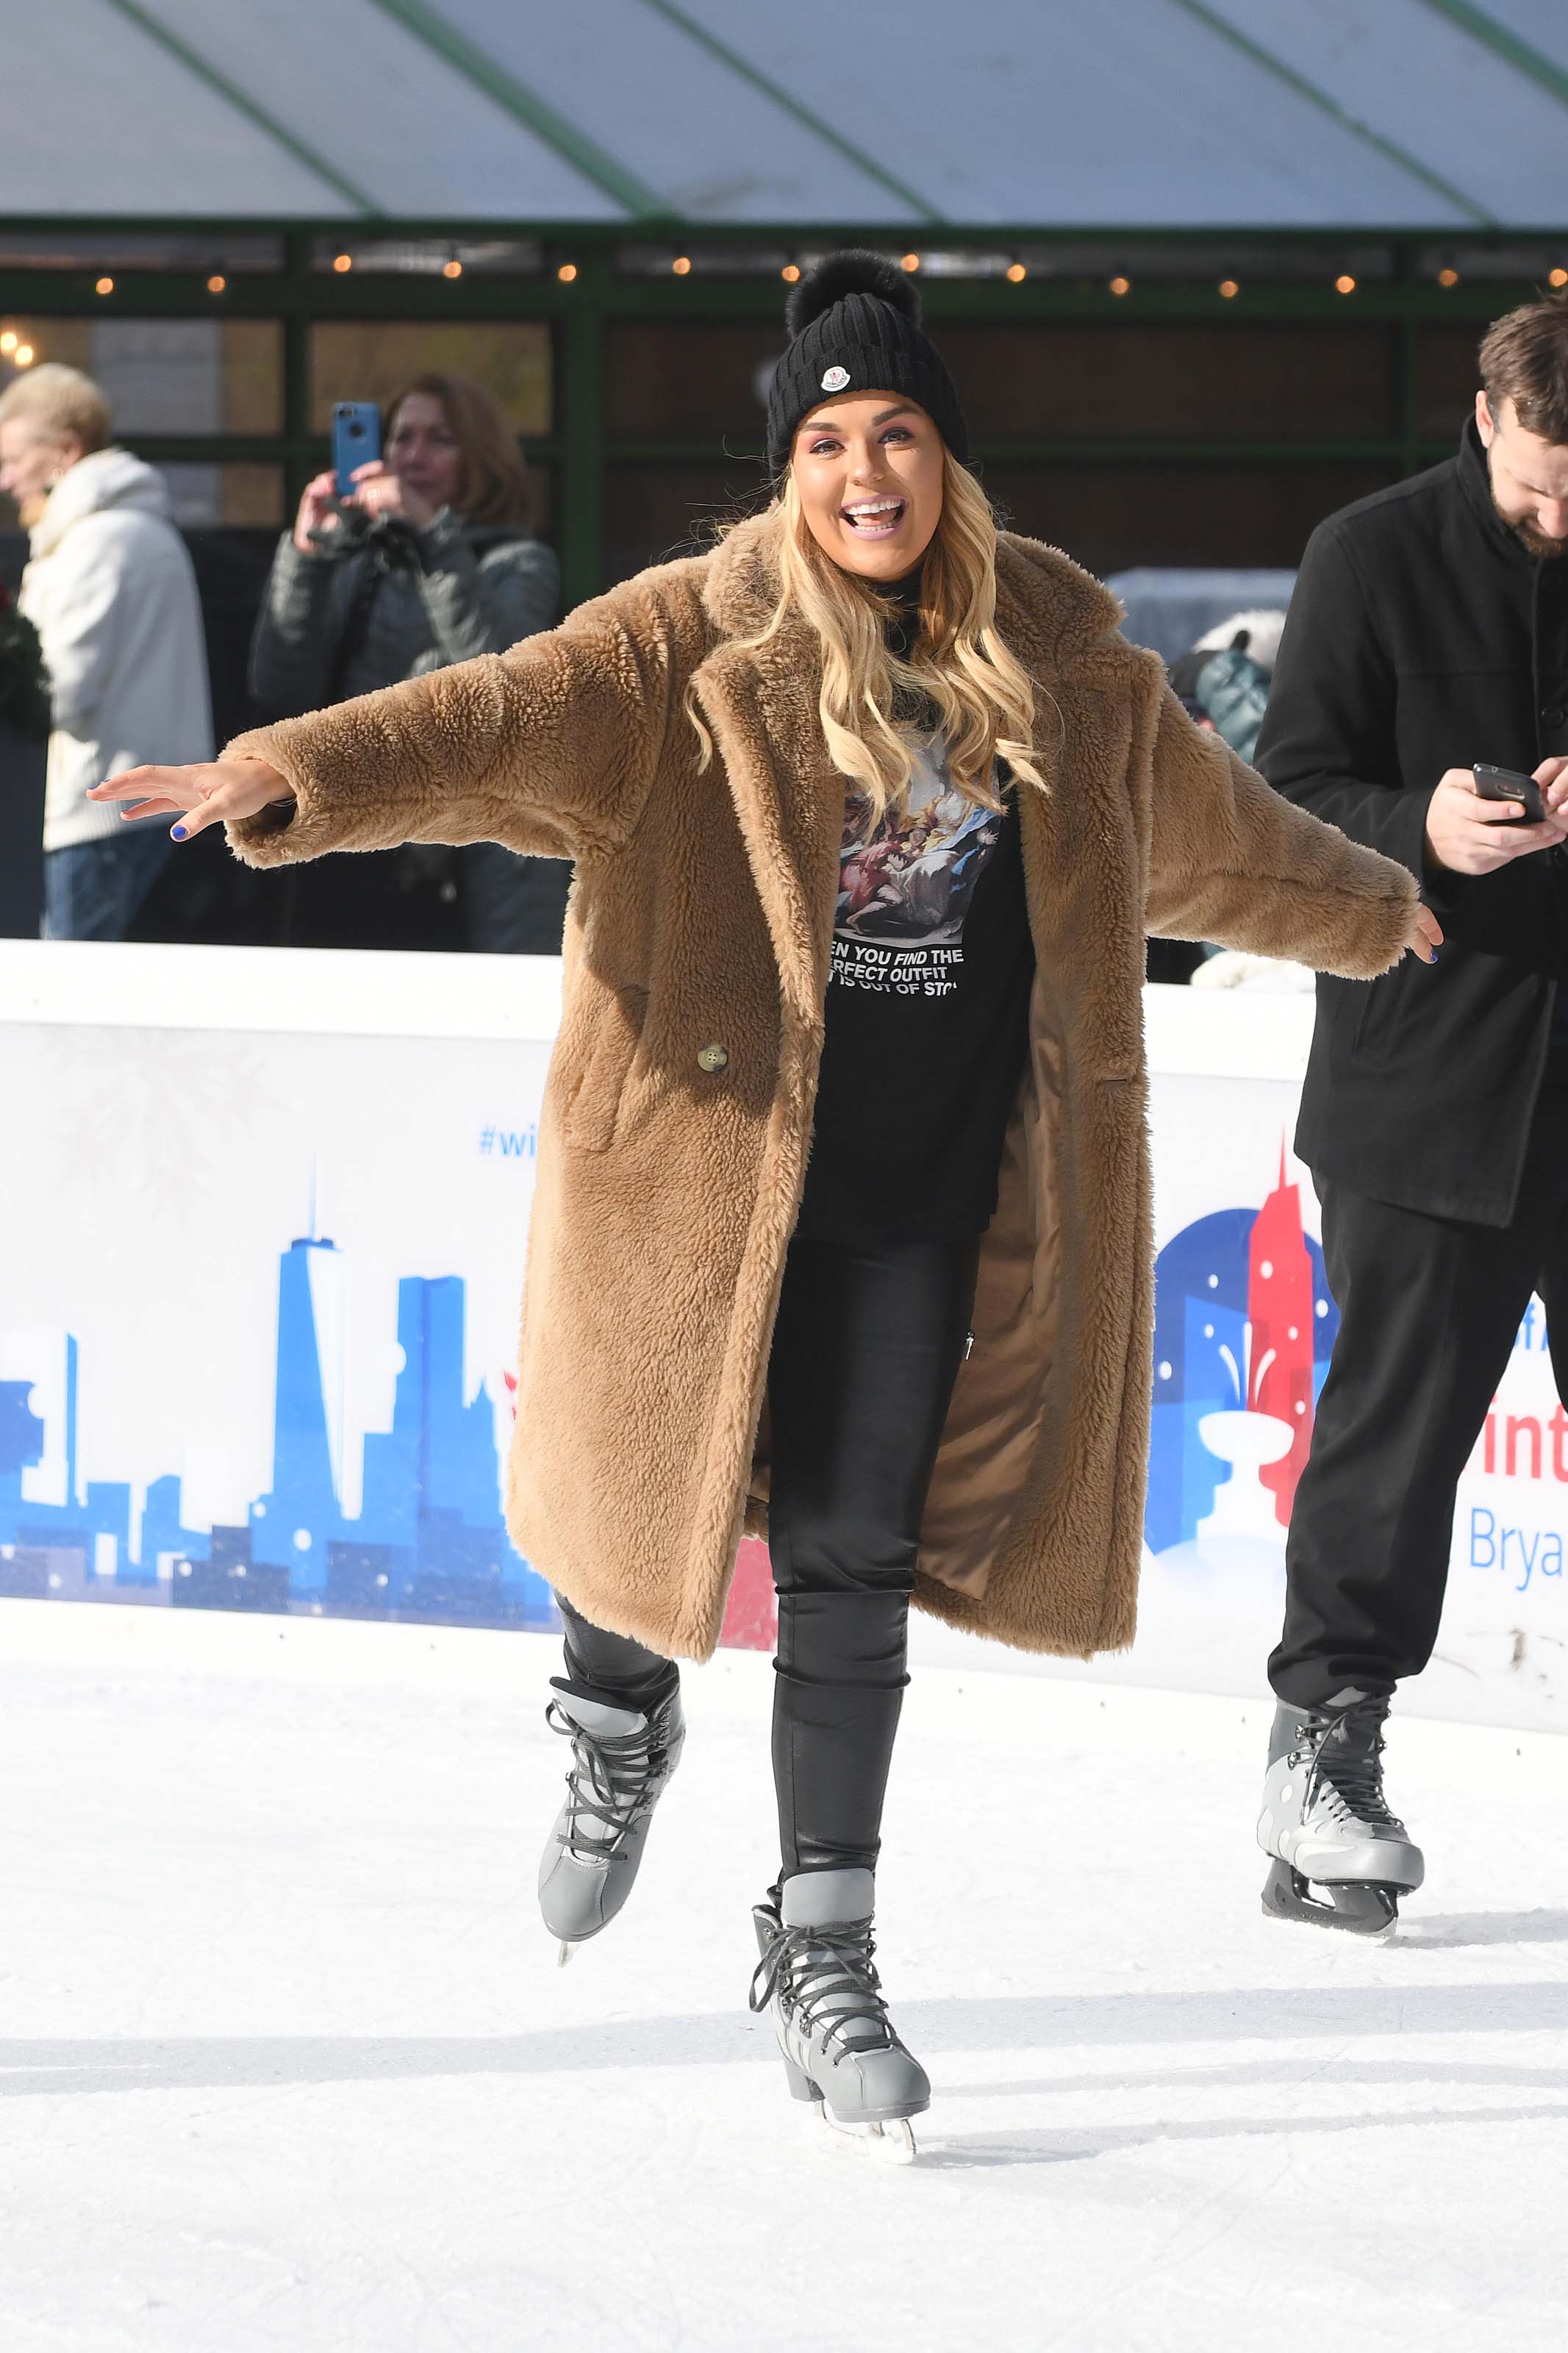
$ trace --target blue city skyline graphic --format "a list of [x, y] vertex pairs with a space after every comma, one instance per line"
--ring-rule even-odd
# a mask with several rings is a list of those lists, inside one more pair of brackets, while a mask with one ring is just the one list
[[75, 1335], [64, 1335], [62, 1422], [65, 1503], [45, 1504], [24, 1495], [24, 1474], [45, 1461], [50, 1431], [32, 1403], [43, 1374], [0, 1382], [0, 1594], [66, 1599], [113, 1599], [187, 1606], [405, 1617], [429, 1621], [545, 1626], [555, 1622], [551, 1588], [512, 1546], [502, 1516], [494, 1399], [482, 1378], [471, 1398], [465, 1394], [466, 1286], [461, 1276], [403, 1276], [397, 1283], [396, 1334], [400, 1353], [390, 1429], [363, 1437], [360, 1510], [351, 1517], [342, 1508], [350, 1465], [343, 1412], [347, 1350], [342, 1250], [316, 1233], [293, 1239], [279, 1257], [271, 1480], [238, 1525], [184, 1525], [182, 1477], [164, 1472], [148, 1481], [139, 1530], [133, 1531], [134, 1482], [80, 1478], [78, 1414], [79, 1349]]

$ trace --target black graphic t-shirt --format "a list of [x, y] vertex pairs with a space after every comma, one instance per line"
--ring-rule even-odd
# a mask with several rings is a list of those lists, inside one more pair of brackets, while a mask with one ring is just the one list
[[1027, 921], [1016, 787], [1006, 789], [1001, 814], [977, 807], [950, 786], [940, 742], [920, 751], [907, 804], [867, 835], [864, 805], [853, 795], [847, 806], [814, 1141], [797, 1230], [817, 1239], [865, 1243], [960, 1238], [982, 1232], [995, 1210], [1001, 1147], [1026, 1054], [1034, 951]]

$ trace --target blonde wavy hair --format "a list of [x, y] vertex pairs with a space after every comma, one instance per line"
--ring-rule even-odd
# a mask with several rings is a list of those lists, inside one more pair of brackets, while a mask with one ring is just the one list
[[[818, 709], [829, 754], [866, 807], [866, 831], [872, 831], [890, 808], [904, 807], [914, 773], [914, 733], [936, 732], [945, 740], [950, 782], [972, 804], [999, 808], [993, 766], [999, 756], [1024, 783], [1043, 786], [1032, 756], [1036, 695], [1029, 677], [995, 631], [996, 526], [990, 502], [973, 476], [944, 448], [942, 513], [922, 564], [917, 635], [906, 657], [890, 649], [886, 628], [900, 609], [875, 583], [835, 565], [812, 534], [791, 473], [765, 516], [780, 584], [779, 600], [762, 628], [742, 646], [759, 650], [775, 638], [793, 616], [803, 620], [819, 641], [823, 668]], [[702, 744], [701, 766], [708, 766], [713, 741], [689, 691], [686, 708]]]

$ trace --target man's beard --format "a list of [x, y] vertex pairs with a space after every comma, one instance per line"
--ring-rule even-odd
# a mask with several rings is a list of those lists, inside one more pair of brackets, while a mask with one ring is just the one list
[[1529, 554], [1534, 557], [1548, 559], [1559, 558], [1568, 553], [1568, 540], [1553, 539], [1538, 531], [1533, 525], [1522, 522], [1509, 524], [1510, 529]]
[[1568, 554], [1568, 540], [1551, 539], [1527, 522], [1516, 521], [1504, 512], [1498, 499], [1492, 468], [1493, 451], [1489, 444], [1485, 452], [1489, 489], [1496, 512], [1500, 519], [1532, 557], [1552, 559]]

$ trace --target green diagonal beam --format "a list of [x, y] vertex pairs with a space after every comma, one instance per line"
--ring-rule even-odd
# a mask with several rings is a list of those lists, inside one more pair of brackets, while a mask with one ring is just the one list
[[1499, 21], [1486, 10], [1465, 0], [1426, 0], [1425, 4], [1538, 84], [1561, 103], [1568, 106], [1568, 71]]
[[447, 66], [468, 79], [637, 218], [668, 219], [673, 210], [669, 203], [475, 43], [427, 0], [374, 0], [374, 4], [438, 55]]
[[806, 107], [785, 88], [760, 70], [753, 63], [670, 0], [644, 0], [644, 5], [710, 52], [723, 64], [900, 200], [930, 226], [946, 226], [946, 216], [923, 197]]
[[161, 22], [138, 0], [106, 0], [118, 12], [318, 177], [339, 193], [361, 215], [379, 217], [384, 209], [376, 200], [268, 111], [248, 93]]
[[1497, 218], [1471, 196], [1422, 162], [1418, 157], [1344, 110], [1331, 95], [1239, 28], [1204, 0], [1172, 0], [1172, 5], [1181, 8], [1333, 120], [1336, 123], [1467, 214], [1475, 225], [1489, 228], [1500, 227]]

